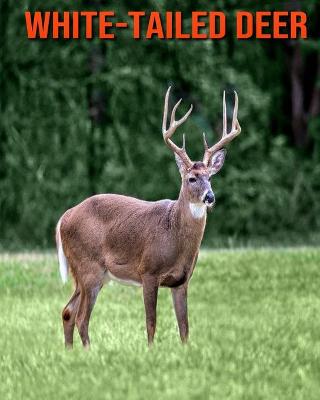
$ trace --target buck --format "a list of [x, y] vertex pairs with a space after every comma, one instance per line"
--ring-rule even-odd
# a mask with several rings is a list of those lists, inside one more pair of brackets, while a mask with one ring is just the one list
[[162, 131], [165, 144], [173, 151], [181, 176], [182, 182], [179, 196], [176, 201], [166, 200], [151, 202], [116, 194], [99, 194], [88, 198], [76, 206], [66, 211], [57, 224], [56, 237], [61, 277], [65, 283], [69, 269], [73, 277], [75, 285], [74, 293], [62, 312], [65, 341], [66, 347], [72, 347], [74, 327], [77, 326], [84, 347], [88, 347], [90, 343], [88, 332], [89, 319], [98, 294], [103, 285], [111, 280], [126, 284], [142, 286], [145, 309], [148, 345], [152, 344], [155, 334], [157, 297], [159, 287], [166, 287], [171, 289], [181, 341], [186, 342], [188, 338], [187, 294], [189, 282], [194, 270], [205, 228], [207, 209], [213, 208], [215, 197], [209, 179], [220, 170], [225, 160], [225, 146], [241, 133], [241, 129], [237, 118], [238, 100], [236, 92], [231, 131], [227, 134], [227, 120], [225, 92], [223, 96], [223, 133], [221, 139], [213, 146], [209, 147], [204, 133], [203, 137], [205, 149], [203, 161], [193, 162], [186, 153], [184, 134], [182, 147], [178, 147], [171, 139], [177, 128], [185, 122], [191, 113], [193, 105], [182, 118], [176, 121], [175, 114], [181, 100], [173, 108], [168, 129], [167, 124], [168, 107], [170, 91], [170, 86], [165, 97]]

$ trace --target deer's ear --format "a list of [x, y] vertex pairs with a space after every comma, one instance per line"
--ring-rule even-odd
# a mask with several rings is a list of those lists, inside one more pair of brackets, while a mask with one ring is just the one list
[[186, 172], [186, 168], [185, 164], [181, 158], [175, 153], [174, 152], [176, 163], [178, 167], [180, 174], [182, 174]]
[[210, 175], [213, 175], [220, 171], [224, 163], [226, 154], [226, 150], [224, 149], [220, 149], [222, 150], [217, 151], [212, 157], [210, 161], [209, 167]]

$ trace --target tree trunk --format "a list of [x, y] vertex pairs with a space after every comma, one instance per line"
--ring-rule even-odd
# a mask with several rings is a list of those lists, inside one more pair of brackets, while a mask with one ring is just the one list
[[292, 116], [291, 120], [293, 136], [295, 145], [299, 148], [304, 148], [307, 144], [308, 139], [307, 132], [307, 123], [306, 114], [304, 108], [304, 97], [303, 76], [304, 68], [302, 54], [301, 50], [301, 46], [299, 42], [295, 42], [293, 46], [293, 51], [291, 61], [290, 73], [291, 77], [291, 94]]

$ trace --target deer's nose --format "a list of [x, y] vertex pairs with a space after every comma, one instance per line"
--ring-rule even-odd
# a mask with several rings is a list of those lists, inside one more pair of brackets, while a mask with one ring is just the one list
[[204, 202], [210, 204], [214, 203], [215, 199], [215, 196], [213, 192], [212, 191], [208, 191], [204, 199]]

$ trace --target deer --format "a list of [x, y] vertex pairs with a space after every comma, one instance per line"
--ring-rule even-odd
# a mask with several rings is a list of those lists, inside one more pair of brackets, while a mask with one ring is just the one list
[[169, 126], [167, 128], [170, 90], [169, 86], [165, 96], [162, 129], [163, 138], [166, 145], [174, 154], [181, 177], [181, 186], [179, 195], [177, 200], [146, 201], [120, 194], [101, 194], [93, 195], [74, 207], [67, 210], [59, 220], [56, 229], [56, 240], [61, 280], [66, 283], [69, 270], [74, 280], [74, 292], [62, 312], [62, 316], [65, 344], [66, 348], [72, 348], [74, 328], [77, 327], [84, 348], [89, 348], [90, 342], [88, 331], [90, 317], [99, 292], [104, 285], [110, 281], [142, 287], [148, 346], [153, 344], [156, 328], [156, 314], [158, 290], [163, 287], [170, 288], [181, 341], [186, 344], [189, 335], [188, 312], [187, 302], [188, 286], [195, 267], [206, 224], [207, 210], [212, 210], [215, 203], [215, 197], [210, 180], [223, 166], [226, 154], [225, 146], [240, 134], [241, 128], [238, 119], [238, 95], [234, 92], [235, 97], [231, 131], [227, 132], [226, 96], [224, 91], [223, 98], [223, 136], [210, 148], [203, 133], [204, 152], [203, 161], [192, 162], [186, 151], [184, 134], [182, 148], [175, 144], [172, 140], [173, 133], [189, 118], [193, 108], [192, 104], [182, 119], [176, 120], [175, 115], [182, 99], [177, 102], [172, 109]]

